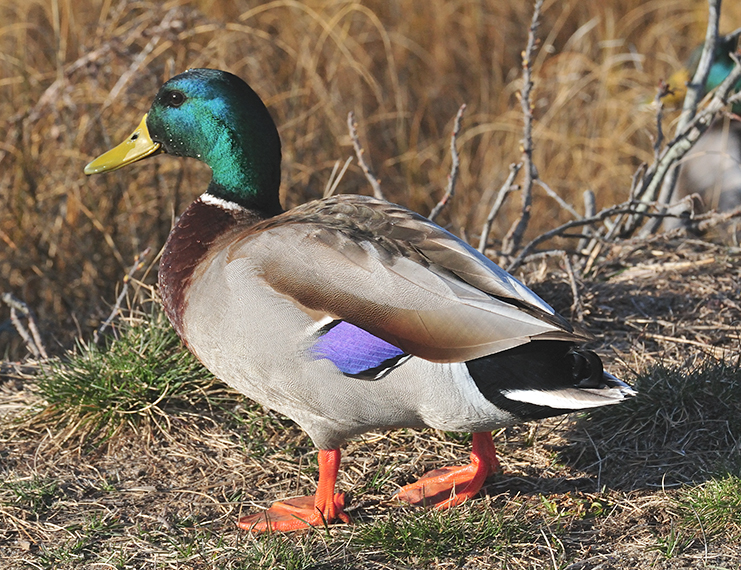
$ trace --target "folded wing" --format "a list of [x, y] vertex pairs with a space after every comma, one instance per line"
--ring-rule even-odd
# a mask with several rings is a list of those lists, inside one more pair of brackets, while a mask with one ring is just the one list
[[354, 324], [409, 353], [432, 361], [449, 362], [468, 360], [508, 349], [536, 339], [566, 340], [576, 342], [584, 340], [569, 324], [531, 291], [484, 256], [445, 230], [409, 210], [367, 197], [338, 196], [331, 199], [312, 202], [257, 225], [231, 247], [230, 260], [248, 257], [268, 285], [313, 315], [325, 315]]

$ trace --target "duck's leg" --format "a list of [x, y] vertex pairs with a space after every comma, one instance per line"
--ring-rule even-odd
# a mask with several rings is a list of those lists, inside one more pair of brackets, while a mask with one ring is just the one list
[[274, 503], [268, 510], [261, 513], [240, 518], [237, 525], [242, 529], [257, 532], [274, 531], [283, 532], [303, 529], [313, 526], [321, 526], [329, 524], [338, 518], [344, 522], [349, 523], [351, 518], [344, 512], [344, 493], [335, 494], [334, 490], [340, 463], [341, 454], [339, 448], [334, 450], [319, 450], [318, 460], [319, 470], [319, 479], [316, 494], [312, 496], [301, 497]]
[[492, 437], [490, 432], [473, 433], [473, 445], [470, 457], [472, 462], [468, 465], [459, 467], [446, 467], [428, 472], [417, 481], [402, 488], [395, 496], [400, 500], [418, 506], [434, 506], [439, 509], [445, 509], [456, 505], [474, 496], [478, 493], [487, 477], [499, 471], [500, 467]]

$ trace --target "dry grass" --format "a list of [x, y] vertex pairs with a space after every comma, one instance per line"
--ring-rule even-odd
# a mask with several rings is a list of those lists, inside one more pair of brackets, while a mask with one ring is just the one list
[[[162, 406], [169, 427], [164, 431], [152, 423], [125, 426], [117, 435], [93, 447], [67, 437], [51, 415], [41, 415], [19, 423], [29, 406], [39, 405], [28, 371], [4, 371], [0, 399], [3, 482], [0, 486], [0, 552], [10, 568], [147, 568], [349, 568], [361, 570], [400, 568], [490, 568], [595, 570], [650, 567], [671, 570], [706, 566], [730, 569], [740, 565], [741, 521], [735, 506], [741, 500], [739, 403], [741, 388], [738, 289], [741, 255], [735, 250], [700, 242], [682, 243], [665, 238], [639, 248], [616, 247], [596, 270], [601, 280], [580, 283], [581, 304], [613, 372], [638, 384], [642, 394], [617, 410], [508, 428], [494, 435], [506, 473], [488, 480], [482, 498], [443, 514], [400, 506], [389, 499], [394, 492], [429, 469], [464, 461], [471, 445], [466, 435], [410, 430], [367, 434], [345, 446], [338, 486], [348, 494], [353, 525], [296, 535], [253, 538], [235, 528], [234, 522], [241, 512], [252, 512], [278, 498], [313, 492], [316, 482], [316, 451], [298, 427], [233, 395], [214, 404], [203, 400], [188, 406]], [[545, 272], [539, 289], [547, 285], [555, 304], [566, 313], [572, 301], [566, 275]], [[668, 278], [675, 283], [676, 295], [660, 296]]]
[[[148, 246], [156, 252], [165, 240], [173, 217], [207, 184], [207, 169], [192, 161], [163, 158], [140, 165], [122, 177], [84, 178], [81, 166], [130, 132], [164, 79], [191, 66], [224, 67], [246, 78], [264, 98], [279, 126], [284, 143], [283, 202], [289, 206], [320, 196], [335, 162], [352, 154], [346, 127], [346, 112], [355, 110], [366, 150], [389, 198], [426, 214], [442, 195], [450, 163], [447, 138], [460, 103], [469, 105], [460, 139], [461, 167], [457, 198], [439, 221], [475, 239], [510, 163], [518, 159], [522, 123], [516, 93], [531, 7], [526, 3], [369, 2], [365, 4], [278, 1], [254, 7], [245, 2], [104, 3], [0, 0], [0, 115], [7, 118], [0, 136], [0, 289], [25, 300], [39, 315], [51, 349], [57, 352], [81, 331], [86, 336], [106, 312], [105, 304], [136, 254]], [[580, 211], [583, 190], [595, 190], [599, 207], [625, 200], [635, 165], [650, 158], [654, 116], [645, 106], [659, 79], [670, 74], [703, 36], [704, 2], [633, 2], [546, 2], [541, 30], [542, 44], [535, 62], [535, 159], [542, 178]], [[551, 226], [565, 214], [537, 189], [531, 234]], [[353, 164], [341, 187], [343, 192], [369, 192], [359, 168]], [[507, 232], [519, 200], [511, 198], [492, 236], [499, 239]], [[733, 29], [741, 20], [741, 7], [727, 2], [722, 29]], [[0, 350], [17, 359], [22, 352], [7, 330], [1, 330]], [[0, 323], [7, 318], [7, 309], [0, 306]]]

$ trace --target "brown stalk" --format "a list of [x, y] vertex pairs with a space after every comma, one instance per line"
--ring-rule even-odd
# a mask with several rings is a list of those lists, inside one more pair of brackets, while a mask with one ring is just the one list
[[523, 162], [511, 164], [509, 168], [509, 174], [499, 191], [496, 199], [490, 211], [481, 233], [478, 249], [481, 253], [485, 253], [486, 244], [494, 221], [503, 204], [510, 192], [514, 190], [513, 182], [523, 165]]
[[431, 211], [428, 217], [432, 222], [453, 197], [458, 176], [460, 162], [456, 144], [461, 127], [462, 116], [466, 108], [466, 104], [462, 104], [457, 113], [455, 118], [453, 131], [451, 136], [450, 147], [452, 160], [451, 171], [448, 177], [448, 182], [445, 194], [435, 207]]
[[[10, 307], [10, 318], [15, 328], [24, 341], [27, 347], [36, 359], [40, 358], [46, 360], [48, 356], [41, 338], [33, 313], [26, 303], [18, 299], [10, 293], [3, 293], [2, 298], [3, 302]], [[28, 330], [23, 324], [18, 316], [18, 311], [25, 316], [28, 322]]]
[[149, 253], [151, 248], [147, 248], [135, 257], [134, 263], [123, 280], [123, 287], [117, 298], [114, 306], [109, 315], [99, 328], [94, 332], [93, 339], [94, 345], [99, 342], [103, 334], [111, 324], [115, 317], [119, 314], [123, 301], [125, 298], [132, 278], [144, 265], [146, 258]]
[[357, 159], [363, 171], [373, 190], [373, 195], [378, 199], [384, 200], [385, 198], [380, 185], [380, 181], [375, 175], [365, 160], [364, 155], [364, 150], [360, 142], [357, 131], [357, 124], [355, 118], [354, 111], [349, 111], [347, 119], [347, 124]]
[[538, 173], [532, 159], [533, 149], [532, 135], [533, 107], [530, 99], [533, 86], [532, 77], [532, 61], [537, 41], [536, 35], [540, 22], [540, 11], [544, 0], [536, 0], [529, 30], [527, 46], [523, 54], [523, 84], [520, 94], [520, 102], [523, 113], [524, 127], [524, 137], [522, 141], [522, 151], [525, 174], [522, 189], [522, 204], [520, 218], [511, 228], [504, 240], [503, 251], [506, 255], [513, 255], [518, 249], [530, 219], [532, 204], [532, 189], [534, 181], [538, 178]]

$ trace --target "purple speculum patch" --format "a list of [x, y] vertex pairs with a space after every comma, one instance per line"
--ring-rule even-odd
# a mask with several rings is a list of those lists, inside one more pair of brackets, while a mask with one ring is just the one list
[[378, 368], [388, 361], [397, 359], [405, 354], [401, 349], [348, 322], [342, 321], [330, 328], [318, 338], [312, 349], [313, 354], [318, 358], [324, 358], [330, 360], [342, 372], [349, 375], [357, 375]]

